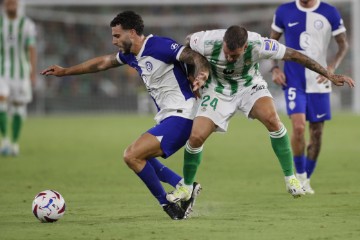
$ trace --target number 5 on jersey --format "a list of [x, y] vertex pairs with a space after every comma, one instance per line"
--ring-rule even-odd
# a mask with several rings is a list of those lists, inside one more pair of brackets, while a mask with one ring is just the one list
[[202, 107], [207, 107], [208, 105], [209, 104], [213, 109], [215, 111], [217, 106], [218, 100], [217, 98], [213, 98], [212, 101], [209, 95], [206, 95], [204, 96], [203, 97], [201, 104]]

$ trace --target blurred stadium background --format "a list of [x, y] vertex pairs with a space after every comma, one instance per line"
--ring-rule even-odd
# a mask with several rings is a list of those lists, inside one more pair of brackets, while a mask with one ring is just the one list
[[[125, 10], [134, 10], [143, 16], [145, 24], [145, 34], [156, 34], [170, 37], [182, 43], [188, 33], [206, 29], [225, 28], [233, 24], [240, 24], [265, 36], [269, 36], [272, 19], [275, 10], [279, 3], [288, 2], [283, 0], [226, 0], [222, 1], [206, 0], [184, 0], [180, 1], [164, 0], [56, 0], [24, 0], [22, 4], [22, 10], [35, 21], [38, 31], [38, 71], [52, 64], [58, 64], [62, 66], [70, 66], [96, 56], [118, 51], [111, 43], [111, 32], [108, 24], [118, 12]], [[60, 78], [50, 77], [46, 79], [39, 75], [33, 101], [29, 109], [30, 114], [44, 115], [61, 113], [108, 112], [135, 113], [146, 114], [155, 111], [139, 77], [135, 71], [127, 67], [123, 67], [101, 73]], [[340, 10], [346, 26], [349, 42], [351, 47], [349, 52], [337, 72], [351, 76], [358, 81], [360, 80], [359, 68], [360, 64], [358, 40], [360, 36], [359, 18], [360, 4], [358, 0], [327, 0]], [[360, 113], [360, 91], [358, 86], [354, 91], [347, 87], [334, 89], [332, 96], [332, 106], [335, 111], [351, 111], [355, 113]], [[269, 71], [271, 67], [270, 61], [264, 61], [261, 65], [261, 71], [268, 82], [279, 111], [285, 111], [283, 96], [280, 88], [272, 83]], [[336, 44], [332, 41], [328, 56], [335, 54]]]

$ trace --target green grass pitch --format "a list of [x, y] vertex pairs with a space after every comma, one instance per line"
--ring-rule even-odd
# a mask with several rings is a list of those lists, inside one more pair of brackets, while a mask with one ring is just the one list
[[[196, 179], [203, 184], [203, 190], [197, 201], [193, 218], [182, 221], [172, 221], [162, 210], [143, 184], [122, 161], [122, 155], [125, 147], [155, 123], [151, 117], [113, 115], [109, 116], [51, 117], [44, 118], [32, 117], [27, 120], [21, 140], [21, 156], [14, 158], [0, 157], [0, 240], [30, 239], [72, 240], [76, 239], [99, 240], [126, 240], [159, 239], [200, 240], [224, 239], [287, 240], [295, 239], [308, 240], [317, 240], [360, 239], [360, 117], [347, 114], [336, 114], [331, 122], [326, 123], [322, 150], [316, 171], [312, 180], [312, 185], [316, 192], [315, 196], [307, 196], [294, 200], [285, 190], [285, 186], [280, 166], [271, 148], [268, 135], [264, 127], [257, 121], [250, 121], [239, 115], [232, 118], [228, 134], [214, 134], [205, 145], [204, 158]], [[65, 198], [67, 205], [67, 210], [63, 218], [56, 223], [42, 224], [33, 216], [31, 209], [32, 200], [37, 193], [48, 188], [59, 191]], [[183, 149], [164, 162], [169, 166], [181, 174]], [[287, 117], [281, 117], [290, 132], [291, 128]]]

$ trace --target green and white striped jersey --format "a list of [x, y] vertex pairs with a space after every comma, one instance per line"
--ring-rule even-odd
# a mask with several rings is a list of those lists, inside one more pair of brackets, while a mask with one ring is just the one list
[[31, 68], [28, 50], [28, 47], [35, 44], [36, 32], [35, 24], [28, 18], [24, 16], [20, 16], [15, 19], [11, 20], [5, 14], [1, 14], [0, 17], [0, 79], [11, 80], [26, 80], [30, 81], [30, 70]]
[[236, 62], [232, 63], [227, 62], [223, 49], [223, 38], [226, 31], [225, 29], [218, 29], [220, 30], [203, 31], [192, 34], [190, 41], [190, 47], [194, 50], [205, 56], [211, 65], [211, 73], [207, 83], [208, 86], [212, 86], [216, 92], [230, 96], [238, 92], [240, 88], [249, 86], [258, 79], [262, 81], [262, 77], [259, 71], [259, 61], [262, 59], [282, 59], [285, 53], [286, 47], [275, 40], [261, 37], [260, 35], [254, 32], [248, 32], [248, 46], [243, 54]]

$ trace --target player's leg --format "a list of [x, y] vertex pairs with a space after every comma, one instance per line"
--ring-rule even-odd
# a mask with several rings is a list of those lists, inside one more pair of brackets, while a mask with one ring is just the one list
[[182, 219], [184, 216], [184, 212], [179, 206], [174, 204], [170, 204], [166, 199], [166, 193], [154, 169], [150, 163], [145, 159], [149, 158], [163, 155], [163, 152], [160, 147], [160, 143], [157, 138], [149, 133], [145, 133], [127, 148], [124, 153], [124, 161], [137, 175], [145, 184], [152, 194], [158, 201], [165, 211], [171, 218], [175, 220]]
[[285, 127], [280, 120], [275, 108], [272, 98], [266, 96], [258, 99], [255, 103], [250, 113], [250, 117], [257, 119], [266, 127], [269, 132], [272, 147], [280, 163], [282, 169], [285, 176], [286, 187], [289, 193], [296, 198], [305, 194], [300, 183], [294, 174], [293, 159], [289, 138]]
[[219, 131], [226, 132], [229, 121], [236, 110], [236, 105], [232, 101], [235, 97], [229, 97], [228, 99], [225, 97], [219, 98], [214, 90], [210, 88], [205, 88], [203, 94], [201, 103], [198, 109], [197, 116], [194, 120], [194, 122], [190, 137], [185, 146], [184, 157], [184, 166], [183, 171], [185, 184], [178, 186], [176, 190], [168, 194], [167, 199], [172, 202], [176, 202], [182, 200], [189, 200], [194, 192], [194, 182], [197, 171], [202, 159], [202, 155], [203, 145], [207, 138], [215, 131]]
[[2, 137], [0, 147], [0, 154], [3, 155], [7, 155], [10, 153], [10, 149], [11, 145], [7, 135], [7, 121], [8, 117], [7, 113], [8, 109], [8, 102], [9, 92], [10, 90], [8, 85], [6, 81], [4, 80], [0, 80], [0, 132]]
[[310, 185], [310, 178], [316, 166], [321, 147], [323, 131], [324, 127], [324, 122], [331, 119], [330, 93], [315, 93], [313, 94], [307, 94], [308, 102], [310, 103], [307, 110], [307, 119], [310, 123], [309, 124], [309, 128], [310, 138], [309, 143], [307, 147], [306, 166], [306, 170], [307, 178], [304, 185], [306, 192], [310, 194], [314, 194], [315, 192]]
[[167, 183], [174, 187], [174, 189], [179, 182], [183, 182], [183, 178], [179, 175], [166, 166], [157, 159], [155, 158], [152, 158], [148, 159], [148, 161], [152, 166], [161, 182]]
[[15, 156], [19, 155], [19, 151], [20, 151], [18, 142], [20, 137], [24, 119], [26, 118], [27, 113], [25, 104], [16, 103], [12, 103], [10, 106], [9, 112], [10, 112], [12, 120], [11, 122], [12, 136], [11, 134], [12, 148], [11, 153], [14, 157]]

